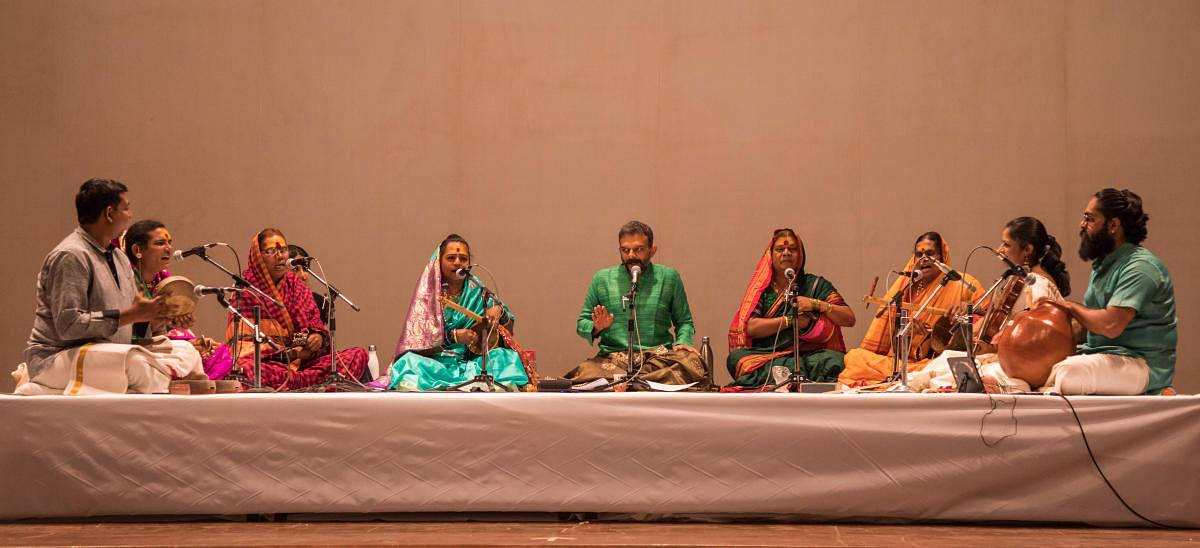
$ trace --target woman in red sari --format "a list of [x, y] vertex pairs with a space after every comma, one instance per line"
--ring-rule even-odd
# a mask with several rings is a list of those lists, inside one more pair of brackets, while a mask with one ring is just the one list
[[[282, 309], [250, 292], [239, 292], [232, 303], [245, 317], [253, 319], [253, 307], [260, 303], [262, 312], [261, 328], [273, 344], [262, 346], [262, 384], [281, 390], [295, 390], [319, 384], [333, 372], [329, 344], [329, 335], [321, 321], [319, 310], [307, 285], [287, 266], [288, 246], [283, 234], [276, 229], [266, 228], [256, 236], [250, 247], [248, 268], [241, 273], [248, 282], [285, 305]], [[227, 335], [233, 348], [236, 343], [238, 355], [237, 365], [246, 377], [248, 383], [253, 383], [253, 340], [250, 330], [230, 313]], [[366, 368], [368, 354], [361, 346], [338, 351], [338, 371], [348, 379], [358, 379]]]

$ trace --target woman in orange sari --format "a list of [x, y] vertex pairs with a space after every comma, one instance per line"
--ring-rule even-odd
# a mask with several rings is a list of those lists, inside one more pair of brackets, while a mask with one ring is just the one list
[[[895, 312], [886, 306], [872, 322], [860, 346], [847, 352], [844, 358], [844, 368], [838, 379], [839, 383], [852, 387], [882, 382], [891, 374], [893, 366], [892, 342]], [[891, 286], [885, 296], [890, 301], [899, 291], [904, 304], [913, 306], [910, 315], [942, 284], [945, 275], [936, 266], [935, 262], [950, 263], [949, 247], [938, 232], [928, 232], [919, 236], [914, 246], [914, 253], [905, 266], [904, 271], [918, 273], [918, 278], [900, 277]], [[908, 358], [908, 371], [920, 368], [934, 356], [932, 325], [943, 315], [928, 309], [914, 319]], [[981, 290], [976, 279], [963, 272], [965, 284], [959, 281], [949, 281], [930, 303], [929, 307], [948, 311], [957, 304], [974, 299]]]

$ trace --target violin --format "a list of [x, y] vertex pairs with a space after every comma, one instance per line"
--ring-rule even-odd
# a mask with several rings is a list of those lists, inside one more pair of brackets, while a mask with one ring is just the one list
[[994, 338], [1009, 317], [1018, 298], [1025, 286], [1024, 278], [1017, 276], [1012, 276], [1004, 284], [999, 292], [999, 298], [993, 298], [990, 306], [981, 323], [979, 339], [982, 343], [992, 344]]

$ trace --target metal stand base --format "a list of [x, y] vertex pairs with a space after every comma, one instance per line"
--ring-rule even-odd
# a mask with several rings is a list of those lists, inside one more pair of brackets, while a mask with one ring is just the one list
[[331, 389], [335, 392], [363, 392], [371, 390], [361, 384], [347, 378], [343, 375], [339, 373], [330, 374], [323, 382], [295, 391], [298, 392], [325, 392]]
[[798, 372], [798, 371], [792, 370], [786, 379], [773, 385], [768, 386], [763, 389], [764, 392], [771, 391], [782, 391], [779, 389], [786, 387], [786, 392], [802, 392], [800, 385], [813, 383], [814, 382]]
[[914, 391], [902, 380], [889, 377], [886, 382], [893, 382], [896, 383], [881, 392], [886, 393], [914, 393]]
[[463, 383], [446, 388], [447, 391], [484, 392], [512, 392], [513, 390], [506, 386], [496, 381], [491, 375], [485, 374], [481, 374]]

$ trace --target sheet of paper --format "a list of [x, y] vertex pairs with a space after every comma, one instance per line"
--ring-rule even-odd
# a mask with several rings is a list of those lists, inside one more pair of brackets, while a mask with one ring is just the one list
[[696, 382], [680, 385], [659, 383], [651, 381], [644, 381], [652, 390], [659, 391], [663, 391], [672, 392], [685, 390], [697, 384]]

